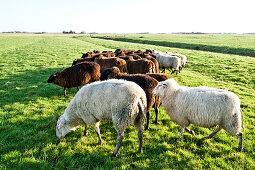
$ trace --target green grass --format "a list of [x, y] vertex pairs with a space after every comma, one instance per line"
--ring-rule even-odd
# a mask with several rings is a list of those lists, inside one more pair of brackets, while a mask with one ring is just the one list
[[[169, 41], [170, 34], [164, 39], [164, 35], [147, 35], [143, 37], [155, 40], [155, 45], [103, 40], [90, 38], [86, 36], [60, 35], [4, 34], [0, 34], [0, 151], [1, 155], [0, 164], [0, 169], [51, 169], [55, 168], [60, 169], [66, 168], [79, 169], [129, 169], [133, 168], [142, 169], [148, 168], [153, 169], [217, 169], [221, 168], [228, 169], [254, 169], [255, 147], [254, 148], [255, 134], [254, 124], [255, 120], [255, 58], [249, 57], [248, 53], [240, 55], [226, 54], [204, 51], [160, 46], [160, 41]], [[102, 122], [100, 127], [103, 144], [97, 146], [97, 136], [91, 125], [88, 130], [89, 134], [87, 138], [82, 137], [84, 127], [81, 127], [74, 132], [70, 132], [64, 139], [58, 140], [55, 136], [55, 130], [57, 119], [64, 111], [70, 101], [77, 91], [75, 88], [67, 91], [67, 96], [63, 97], [63, 88], [46, 83], [49, 76], [53, 73], [71, 65], [73, 60], [79, 57], [85, 52], [95, 50], [113, 50], [118, 48], [138, 50], [155, 49], [162, 51], [169, 51], [181, 53], [187, 56], [188, 62], [181, 74], [170, 76], [177, 80], [181, 85], [192, 86], [202, 85], [230, 90], [237, 94], [240, 98], [245, 120], [244, 143], [244, 151], [240, 152], [236, 151], [238, 140], [223, 130], [211, 139], [201, 143], [200, 139], [210, 133], [214, 128], [209, 129], [193, 126], [189, 127], [197, 133], [195, 137], [185, 132], [182, 142], [176, 142], [179, 136], [180, 126], [172, 122], [161, 105], [158, 125], [150, 123], [150, 129], [144, 132], [143, 144], [144, 154], [137, 154], [138, 146], [137, 131], [133, 126], [126, 130], [124, 139], [117, 158], [109, 157], [116, 145], [116, 132], [111, 122]], [[240, 48], [254, 49], [254, 43], [242, 39], [251, 39], [255, 36], [227, 35], [229, 39], [239, 39], [243, 44]], [[202, 44], [218, 46], [215, 42], [225, 39], [225, 35], [213, 35], [212, 41], [209, 36]], [[181, 40], [176, 38], [176, 42], [190, 41], [194, 44], [199, 43], [198, 39], [203, 39], [204, 35], [194, 35], [197, 39], [192, 40], [190, 35], [184, 35]], [[237, 47], [230, 43], [222, 42], [224, 46]], [[156, 118], [152, 108], [151, 115], [151, 122]], [[135, 35], [124, 35], [131, 39]]]
[[187, 49], [193, 49], [197, 50], [206, 51], [216, 52], [228, 54], [234, 54], [246, 56], [251, 56], [255, 57], [255, 35], [231, 35], [209, 34], [204, 34], [200, 35], [194, 34], [189, 34], [185, 35], [179, 34], [138, 34], [124, 35], [126, 34], [120, 35], [113, 35], [97, 35], [97, 37], [108, 39], [114, 39], [112, 40], [131, 42], [147, 44], [164, 46], [169, 47], [173, 47]]

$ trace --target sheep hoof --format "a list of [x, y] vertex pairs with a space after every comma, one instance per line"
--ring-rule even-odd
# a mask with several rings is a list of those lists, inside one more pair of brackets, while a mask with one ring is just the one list
[[239, 152], [241, 152], [243, 149], [243, 147], [238, 147], [237, 150]]
[[152, 122], [155, 124], [158, 124], [158, 122], [156, 121]]
[[98, 145], [101, 145], [103, 142], [102, 141], [98, 141]]
[[83, 137], [87, 137], [88, 133], [86, 132], [84, 132]]
[[140, 149], [139, 148], [138, 153], [142, 154], [144, 152], [142, 151], [144, 150]]
[[113, 157], [117, 157], [117, 154], [112, 153], [111, 157], [112, 156]]

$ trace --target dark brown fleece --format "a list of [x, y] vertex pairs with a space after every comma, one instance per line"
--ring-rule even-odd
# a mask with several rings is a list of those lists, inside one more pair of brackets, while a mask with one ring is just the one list
[[56, 77], [54, 83], [54, 84], [58, 85], [62, 87], [68, 88], [77, 87], [84, 85], [88, 83], [100, 80], [100, 67], [97, 63], [93, 62], [85, 62], [69, 67], [65, 69], [60, 72], [57, 72], [55, 73]]
[[[170, 78], [170, 76], [168, 74], [164, 73], [148, 73], [145, 75], [149, 75], [151, 77], [155, 78], [158, 82], [163, 81], [164, 81]], [[155, 123], [157, 123], [158, 119], [158, 109], [161, 104], [161, 100], [159, 96], [155, 96], [155, 102], [153, 106], [153, 107], [155, 111], [156, 116]]]
[[170, 76], [168, 74], [164, 73], [149, 73], [145, 74], [148, 75], [156, 79], [158, 82], [163, 81], [164, 81], [170, 78]]
[[81, 63], [85, 61], [93, 62], [94, 61], [94, 57], [89, 57], [85, 58], [77, 58], [77, 59], [73, 61], [72, 66], [76, 65], [77, 64]]
[[122, 58], [112, 57], [103, 57], [102, 55], [100, 56], [96, 58], [95, 57], [95, 62], [99, 64], [100, 66], [100, 72], [104, 72], [102, 71], [106, 68], [118, 67], [121, 72], [127, 72], [127, 69], [125, 60], [121, 59]]
[[[153, 93], [154, 88], [157, 86], [158, 82], [157, 80], [153, 78], [148, 75], [142, 74], [132, 74], [120, 73], [120, 71], [118, 68], [114, 67], [113, 68], [105, 69], [103, 73], [101, 74], [101, 78], [99, 79], [103, 80], [112, 78], [128, 80], [128, 81], [132, 81], [138, 84], [145, 92], [147, 100], [147, 113], [149, 113], [151, 109], [155, 102], [155, 97]], [[147, 122], [146, 127], [148, 126], [149, 122]], [[147, 121], [149, 121], [149, 117], [147, 117]], [[148, 114], [147, 116], [149, 116]]]
[[154, 63], [156, 71], [155, 73], [159, 73], [159, 66], [158, 61], [154, 58], [152, 56], [148, 55], [145, 54], [144, 57], [145, 58], [152, 61]]
[[151, 60], [145, 59], [134, 60], [133, 57], [129, 57], [129, 58], [130, 59], [126, 60], [127, 66], [127, 72], [130, 74], [134, 74], [139, 73], [143, 74], [150, 73], [156, 73], [156, 70], [155, 65]]

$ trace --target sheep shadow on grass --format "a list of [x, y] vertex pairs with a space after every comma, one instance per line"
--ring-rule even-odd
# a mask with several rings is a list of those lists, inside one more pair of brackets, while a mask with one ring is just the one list
[[[63, 69], [61, 68], [47, 68], [43, 69], [39, 69], [32, 71], [26, 71], [23, 73], [11, 76], [7, 78], [1, 79], [0, 80], [0, 89], [1, 93], [0, 94], [1, 107], [5, 106], [6, 105], [10, 105], [17, 102], [22, 103], [30, 101], [34, 101], [38, 99], [39, 98], [49, 98], [53, 96], [56, 96], [63, 97], [63, 88], [53, 84], [48, 84], [47, 81], [50, 75], [56, 72], [56, 71], [60, 71]], [[75, 88], [71, 88], [73, 89], [67, 90], [67, 96], [75, 94], [78, 90]]]

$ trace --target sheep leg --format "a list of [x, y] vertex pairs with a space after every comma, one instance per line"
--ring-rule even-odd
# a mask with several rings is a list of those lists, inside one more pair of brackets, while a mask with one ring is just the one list
[[141, 124], [139, 125], [137, 125], [138, 135], [139, 142], [139, 146], [138, 153], [143, 153], [142, 145], [143, 131], [143, 125]]
[[79, 86], [78, 88], [77, 86], [77, 90], [80, 90]]
[[215, 134], [221, 130], [223, 128], [220, 126], [216, 126], [218, 127], [214, 130], [216, 131], [214, 131], [210, 134], [207, 136], [202, 138], [202, 140], [208, 139], [212, 138]]
[[85, 128], [83, 136], [86, 137], [87, 137], [88, 134], [87, 129], [87, 124], [85, 124]]
[[66, 88], [64, 88], [64, 96], [66, 96]]
[[242, 141], [243, 135], [241, 131], [237, 136], [238, 136], [239, 143], [238, 148], [237, 150], [240, 151], [244, 150], [243, 149], [242, 145]]
[[159, 123], [158, 122], [158, 108], [154, 108], [156, 116], [154, 123], [155, 124]]
[[102, 140], [100, 135], [99, 122], [97, 122], [94, 127], [98, 137], [98, 144], [101, 145], [102, 144]]
[[185, 131], [193, 135], [194, 136], [195, 136], [195, 132], [194, 131], [189, 129], [185, 127]]
[[166, 68], [162, 67], [162, 73], [165, 73], [165, 69]]
[[145, 130], [148, 130], [149, 128], [149, 122], [150, 116], [150, 112], [147, 112], [146, 115], [147, 120], [146, 123]]
[[185, 127], [181, 127], [180, 135], [178, 140], [176, 141], [181, 141], [183, 137], [183, 134]]
[[120, 133], [121, 132], [118, 132], [117, 139], [117, 143], [115, 148], [112, 154], [112, 156], [117, 157], [117, 154], [123, 139], [124, 139], [124, 132]]

